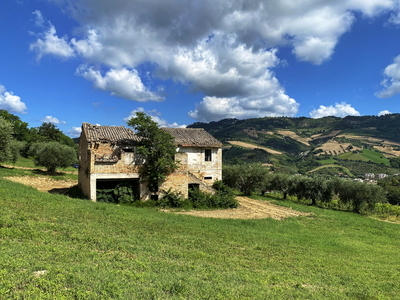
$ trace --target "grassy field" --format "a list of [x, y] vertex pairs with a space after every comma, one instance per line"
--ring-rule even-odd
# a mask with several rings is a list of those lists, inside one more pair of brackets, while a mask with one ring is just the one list
[[309, 207], [287, 201], [275, 202], [298, 210], [314, 213], [309, 217], [291, 218], [281, 221], [271, 219], [247, 220], [208, 219], [162, 212], [154, 208], [135, 208], [73, 199], [63, 196], [39, 192], [32, 188], [8, 181], [0, 178], [0, 299], [397, 299], [400, 288], [399, 250], [400, 244], [399, 233], [400, 225], [374, 220], [355, 214]]
[[354, 153], [350, 152], [339, 155], [339, 159], [344, 159], [362, 161], [371, 161], [377, 163], [381, 163], [387, 166], [391, 165], [390, 164], [388, 159], [382, 154], [378, 152], [371, 150], [365, 149], [360, 153]]

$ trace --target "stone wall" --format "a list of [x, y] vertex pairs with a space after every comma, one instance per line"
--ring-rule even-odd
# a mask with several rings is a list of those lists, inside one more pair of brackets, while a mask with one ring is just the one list
[[[139, 169], [140, 165], [136, 164], [134, 152], [123, 151], [119, 146], [108, 143], [87, 143], [84, 134], [82, 134], [80, 144], [80, 156], [79, 185], [86, 196], [96, 202], [96, 182], [100, 179], [120, 180], [129, 179], [135, 179], [139, 178]], [[197, 147], [181, 147], [175, 156], [175, 160], [179, 162], [179, 167], [177, 171], [170, 175], [161, 188], [167, 190], [171, 188], [176, 191], [181, 192], [186, 198], [188, 195], [188, 184], [199, 184], [200, 189], [206, 191], [210, 191], [210, 187], [214, 181], [222, 179], [222, 148], [211, 148], [211, 161], [205, 161], [205, 148]], [[140, 188], [141, 192], [141, 199], [149, 199], [148, 191], [145, 183], [141, 182]]]

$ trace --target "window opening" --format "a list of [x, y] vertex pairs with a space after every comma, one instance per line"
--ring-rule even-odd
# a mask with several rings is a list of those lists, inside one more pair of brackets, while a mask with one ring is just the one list
[[205, 161], [212, 161], [212, 153], [211, 149], [205, 149]]

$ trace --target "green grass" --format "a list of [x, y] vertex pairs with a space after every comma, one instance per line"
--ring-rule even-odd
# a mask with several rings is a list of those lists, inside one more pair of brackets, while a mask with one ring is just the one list
[[335, 159], [331, 158], [330, 159], [318, 160], [318, 164], [319, 163], [322, 165], [333, 164], [337, 161]]
[[45, 177], [48, 177], [57, 180], [78, 180], [78, 176], [77, 172], [73, 173], [66, 173], [60, 170], [55, 173], [57, 174], [51, 175], [50, 175], [45, 171], [38, 169], [19, 169], [12, 167], [5, 167], [0, 165], [0, 177], [21, 176]]
[[[46, 168], [42, 167], [35, 166], [33, 158], [29, 158], [19, 157], [17, 161], [14, 164], [10, 163], [4, 163], [7, 165], [11, 165], [15, 167], [20, 167], [36, 169], [44, 169]], [[66, 168], [60, 168], [56, 170], [59, 172], [75, 172], [79, 171], [77, 169], [71, 166]]]
[[[399, 225], [378, 221], [354, 214], [311, 207], [280, 200], [278, 204], [313, 213], [310, 217], [291, 218], [280, 221], [271, 219], [251, 220], [230, 220], [201, 218], [162, 212], [152, 208], [138, 208], [71, 199], [64, 196], [44, 193], [0, 178], [0, 299], [397, 299], [400, 288], [400, 276], [398, 260], [398, 250], [400, 246]], [[47, 270], [44, 275], [36, 277], [33, 272]]]
[[381, 163], [386, 165], [387, 166], [391, 165], [390, 164], [389, 160], [381, 153], [371, 150], [365, 149], [362, 152], [362, 156], [363, 156], [376, 163]]
[[339, 170], [344, 173], [350, 177], [354, 177], [354, 176], [348, 168], [346, 167], [334, 164], [326, 164], [328, 165], [323, 165], [316, 168], [307, 172], [307, 174], [309, 174], [315, 172], [319, 170], [330, 168], [334, 169], [334, 173], [339, 173], [335, 171], [338, 170]]
[[352, 152], [344, 153], [338, 156], [340, 159], [344, 159], [360, 161], [371, 161], [377, 163], [381, 163], [387, 166], [391, 165], [390, 164], [389, 160], [382, 154], [378, 152], [371, 150], [365, 149], [360, 153], [354, 153]]

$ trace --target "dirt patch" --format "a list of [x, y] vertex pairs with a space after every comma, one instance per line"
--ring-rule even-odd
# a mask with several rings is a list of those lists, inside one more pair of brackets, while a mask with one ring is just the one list
[[359, 150], [360, 148], [352, 146], [352, 144], [348, 143], [338, 143], [337, 141], [331, 140], [325, 143], [321, 146], [315, 149], [317, 150], [321, 149], [324, 153], [324, 154], [333, 155], [338, 155], [340, 154], [349, 152], [348, 147], [351, 146], [353, 147], [352, 150]]
[[310, 138], [305, 138], [298, 136], [295, 132], [286, 130], [278, 130], [277, 132], [282, 135], [293, 139], [305, 145], [310, 146], [309, 141], [312, 139]]
[[290, 217], [307, 216], [312, 214], [310, 213], [305, 213], [294, 210], [293, 209], [280, 206], [271, 203], [267, 201], [255, 200], [245, 197], [237, 197], [240, 205], [238, 208], [232, 209], [215, 210], [205, 211], [199, 211], [177, 212], [177, 214], [183, 214], [201, 217], [215, 218], [232, 219], [256, 219], [271, 218], [275, 219], [280, 220]]
[[267, 153], [274, 154], [282, 154], [282, 152], [281, 152], [264, 147], [259, 146], [243, 142], [237, 141], [228, 141], [228, 143], [250, 149], [260, 149], [266, 151]]
[[391, 147], [388, 147], [374, 146], [374, 148], [381, 152], [386, 156], [384, 157], [399, 157], [400, 155], [400, 151], [395, 150]]
[[45, 177], [22, 176], [24, 177], [5, 177], [5, 179], [15, 182], [34, 187], [40, 191], [49, 192], [59, 193], [63, 193], [71, 187], [77, 184], [77, 180], [55, 180], [51, 178]]

